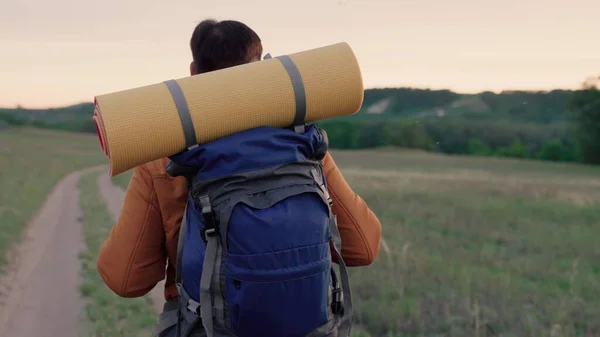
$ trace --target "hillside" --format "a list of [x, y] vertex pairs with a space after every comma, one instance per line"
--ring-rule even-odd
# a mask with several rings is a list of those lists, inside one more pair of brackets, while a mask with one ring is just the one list
[[95, 132], [95, 127], [92, 121], [92, 116], [94, 108], [92, 103], [83, 103], [75, 105], [60, 108], [42, 109], [27, 109], [19, 107], [15, 108], [0, 108], [0, 127], [3, 123], [10, 125], [28, 125], [73, 131], [88, 132]]
[[471, 119], [502, 119], [515, 122], [547, 124], [568, 121], [570, 115], [568, 107], [573, 91], [565, 90], [556, 90], [548, 92], [538, 92], [508, 91], [497, 94], [492, 92], [484, 92], [476, 94], [461, 94], [446, 90], [430, 90], [406, 88], [390, 88], [388, 89], [374, 89], [366, 90], [363, 106], [357, 117], [371, 117], [396, 118], [459, 117]]
[[[446, 90], [433, 90], [409, 88], [366, 89], [362, 109], [356, 114], [318, 122], [329, 134], [331, 148], [357, 149], [384, 146], [394, 146], [425, 149], [438, 152], [487, 155], [497, 155], [523, 157], [540, 156], [539, 152], [549, 143], [552, 147], [552, 160], [575, 160], [575, 144], [569, 107], [574, 91], [558, 90], [542, 92], [508, 91], [500, 93], [484, 92], [476, 94], [462, 94]], [[96, 132], [92, 120], [93, 106], [90, 102], [62, 108], [34, 110], [21, 108], [10, 108], [0, 109], [0, 125], [21, 124], [82, 132]]]
[[[407, 88], [387, 88], [383, 89], [366, 89], [363, 106], [357, 115], [351, 116], [352, 119], [363, 118], [375, 119], [380, 118], [386, 119], [393, 118], [460, 117], [471, 119], [503, 119], [515, 122], [548, 124], [556, 122], [562, 122], [569, 119], [568, 104], [573, 92], [566, 90], [556, 90], [548, 92], [537, 92], [509, 91], [500, 93], [484, 92], [476, 94], [461, 94], [446, 90], [434, 90]], [[10, 123], [22, 123], [45, 124], [51, 126], [58, 126], [65, 123], [79, 123], [90, 120], [93, 110], [93, 103], [84, 103], [62, 108], [37, 110], [20, 108], [0, 108], [0, 119]]]

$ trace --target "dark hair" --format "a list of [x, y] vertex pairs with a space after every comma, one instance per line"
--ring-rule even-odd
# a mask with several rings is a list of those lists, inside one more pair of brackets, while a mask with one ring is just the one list
[[256, 58], [260, 59], [263, 51], [261, 40], [257, 34], [250, 28], [241, 22], [228, 20], [218, 22], [212, 19], [207, 19], [198, 24], [195, 29], [191, 38], [190, 45], [195, 66], [198, 73], [203, 73], [247, 63]]

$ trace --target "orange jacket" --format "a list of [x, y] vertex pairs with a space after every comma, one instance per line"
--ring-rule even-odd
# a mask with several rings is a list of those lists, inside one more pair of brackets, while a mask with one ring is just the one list
[[[108, 238], [103, 244], [97, 263], [97, 267], [101, 276], [108, 287], [121, 297], [141, 297], [154, 288], [157, 283], [164, 279], [166, 267], [165, 296], [166, 301], [178, 297], [175, 285], [175, 267], [179, 229], [185, 206], [187, 190], [184, 177], [172, 178], [164, 170], [168, 160], [164, 158], [135, 168], [133, 175], [128, 187], [122, 211]], [[333, 200], [333, 211], [337, 216], [339, 229], [342, 240], [342, 256], [348, 266], [364, 266], [372, 263], [379, 251], [381, 236], [381, 224], [375, 215], [366, 204], [347, 184], [329, 153], [323, 160], [325, 174], [330, 194]]]

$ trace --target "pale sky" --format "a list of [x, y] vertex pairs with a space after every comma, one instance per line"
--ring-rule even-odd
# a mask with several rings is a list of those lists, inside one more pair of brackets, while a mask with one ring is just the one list
[[576, 88], [589, 76], [600, 75], [600, 0], [278, 0], [0, 0], [0, 106], [46, 107], [93, 101], [95, 95], [151, 84], [188, 75], [190, 60], [189, 39], [196, 23], [207, 18], [240, 20], [253, 28], [262, 39], [265, 50], [274, 56], [306, 50], [343, 41], [348, 42], [359, 60], [366, 88], [406, 86], [437, 89], [446, 88], [461, 92], [476, 92], [486, 90]]

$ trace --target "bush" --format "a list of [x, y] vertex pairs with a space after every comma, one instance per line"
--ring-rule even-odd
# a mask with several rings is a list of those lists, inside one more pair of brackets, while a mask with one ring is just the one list
[[489, 145], [488, 145], [478, 138], [471, 138], [468, 142], [468, 154], [476, 156], [488, 156], [493, 154], [493, 152]]
[[564, 146], [560, 140], [553, 140], [543, 145], [534, 155], [536, 159], [552, 161], [568, 161], [572, 160], [572, 156], [569, 150]]

